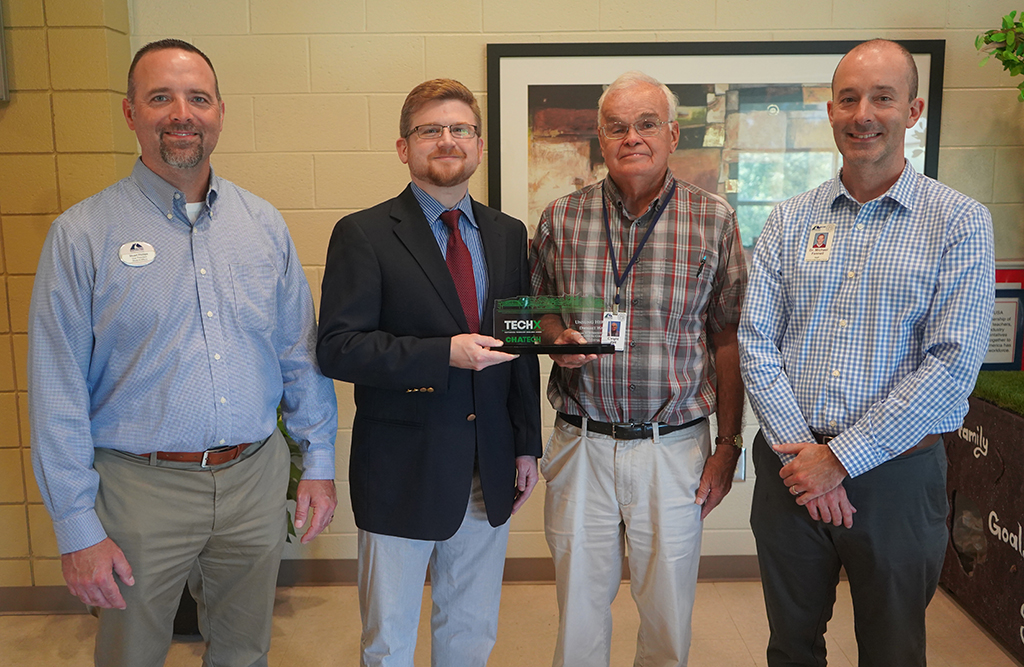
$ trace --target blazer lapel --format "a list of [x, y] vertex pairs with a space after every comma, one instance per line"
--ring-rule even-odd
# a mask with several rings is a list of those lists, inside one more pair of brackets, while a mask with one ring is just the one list
[[498, 213], [492, 209], [485, 208], [473, 200], [473, 211], [480, 231], [485, 257], [487, 263], [488, 283], [487, 295], [484, 302], [483, 315], [481, 319], [481, 333], [489, 336], [493, 335], [493, 315], [495, 296], [503, 287], [502, 283], [506, 274], [506, 243], [505, 234], [496, 220]]
[[420, 266], [441, 300], [456, 322], [460, 330], [468, 333], [468, 325], [453, 280], [429, 225], [409, 185], [408, 186], [394, 201], [390, 213], [396, 221], [394, 232]]

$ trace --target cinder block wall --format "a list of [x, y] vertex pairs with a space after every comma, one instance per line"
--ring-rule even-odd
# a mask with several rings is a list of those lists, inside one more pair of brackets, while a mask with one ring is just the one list
[[0, 292], [0, 536], [0, 587], [63, 585], [54, 534], [32, 474], [29, 452], [29, 429], [26, 393], [26, 363], [28, 307], [36, 264], [47, 229], [58, 213], [130, 172], [136, 150], [136, 140], [123, 121], [121, 110], [130, 58], [129, 7], [120, 0], [2, 0], [11, 100], [0, 106], [0, 230], [2, 285]]
[[[151, 40], [173, 36], [192, 41], [209, 55], [217, 68], [227, 108], [225, 129], [213, 161], [217, 172], [273, 202], [285, 214], [317, 301], [327, 241], [335, 220], [395, 195], [407, 181], [407, 171], [394, 154], [399, 108], [408, 90], [424, 79], [443, 75], [461, 80], [486, 103], [485, 46], [489, 42], [678, 41], [797, 40], [892, 38], [942, 38], [947, 42], [939, 179], [989, 205], [994, 215], [998, 257], [1024, 260], [1024, 110], [1009, 79], [994, 62], [979, 69], [974, 35], [996, 25], [1009, 6], [994, 0], [915, 0], [909, 4], [878, 0], [682, 0], [650, 10], [627, 0], [452, 0], [439, 4], [397, 0], [209, 0], [199, 3], [169, 3], [165, 0], [92, 0], [2, 0], [17, 102], [0, 109], [0, 223], [3, 227], [4, 289], [0, 294], [0, 456], [0, 529], [7, 537], [0, 546], [0, 586], [49, 585], [61, 583], [52, 535], [27, 462], [28, 433], [24, 393], [25, 324], [31, 279], [43, 233], [56, 213], [125, 173], [124, 156], [134, 147], [116, 111], [130, 54], [123, 44], [129, 34], [132, 51]], [[355, 530], [347, 500], [347, 453], [353, 409], [350, 386], [339, 384], [338, 485], [342, 503], [330, 532], [306, 547], [288, 546], [287, 559], [354, 559]], [[706, 524], [704, 554], [718, 556], [754, 554], [747, 522], [752, 480], [738, 485]], [[542, 489], [513, 520], [509, 557], [544, 559]], [[486, 161], [471, 182], [472, 195], [486, 202]], [[106, 148], [78, 144], [98, 131], [110, 134]], [[95, 92], [82, 84], [100, 71], [113, 76]], [[125, 17], [109, 23], [84, 18], [83, 2], [95, 15]], [[61, 123], [63, 110], [74, 110], [76, 126]], [[97, 54], [91, 66], [82, 63], [81, 49]], [[757, 428], [748, 417], [748, 441]], [[544, 419], [549, 426], [554, 416], [546, 407]], [[73, 132], [84, 123], [92, 133]], [[64, 33], [80, 41], [73, 48]]]

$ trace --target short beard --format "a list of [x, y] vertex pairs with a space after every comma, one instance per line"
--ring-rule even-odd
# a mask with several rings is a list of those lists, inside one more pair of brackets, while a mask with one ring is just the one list
[[[447, 188], [459, 185], [469, 180], [475, 170], [468, 170], [464, 164], [456, 171], [449, 172], [434, 168], [433, 164], [429, 164], [424, 174], [418, 174], [421, 178], [435, 186]], [[447, 155], [457, 155], [464, 158], [468, 156], [464, 152], [456, 148], [456, 149], [448, 151], [438, 151], [434, 154]]]
[[461, 184], [469, 180], [473, 172], [467, 173], [465, 167], [454, 172], [446, 174], [442, 174], [437, 170], [428, 170], [424, 176], [424, 180], [438, 187], [453, 187]]
[[174, 149], [163, 139], [160, 143], [160, 151], [161, 159], [169, 166], [180, 169], [190, 169], [195, 167], [203, 160], [205, 153], [203, 142], [203, 135], [197, 131], [191, 122], [179, 125], [173, 125], [167, 128], [167, 132], [197, 132], [199, 140], [198, 144], [193, 147], [182, 149]]
[[205, 155], [203, 144], [201, 142], [192, 148], [181, 150], [175, 150], [161, 142], [160, 147], [160, 154], [163, 161], [170, 166], [179, 169], [190, 169], [196, 167], [203, 159]]

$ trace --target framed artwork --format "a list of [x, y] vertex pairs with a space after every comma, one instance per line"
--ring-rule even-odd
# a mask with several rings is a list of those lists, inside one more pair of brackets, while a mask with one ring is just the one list
[[[803, 42], [610, 43], [554, 44], [488, 44], [487, 54], [489, 204], [523, 220], [533, 233], [545, 205], [557, 198], [603, 178], [607, 173], [600, 150], [597, 132], [597, 102], [604, 88], [625, 71], [640, 70], [666, 84], [679, 98], [680, 143], [668, 162], [676, 176], [725, 197], [736, 210], [744, 246], [752, 248], [772, 207], [833, 177], [841, 164], [827, 116], [826, 104], [831, 98], [830, 82], [837, 63], [857, 41]], [[925, 100], [924, 115], [906, 134], [906, 156], [918, 170], [935, 178], [937, 171], [945, 41], [941, 40], [900, 41], [913, 55], [919, 71], [919, 96]]]

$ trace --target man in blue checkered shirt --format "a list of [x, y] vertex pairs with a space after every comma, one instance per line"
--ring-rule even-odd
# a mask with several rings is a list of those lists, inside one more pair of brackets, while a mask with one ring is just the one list
[[925, 103], [917, 95], [917, 72], [912, 56], [896, 42], [874, 40], [858, 45], [842, 59], [834, 74], [828, 114], [844, 165], [836, 178], [775, 208], [757, 244], [739, 334], [744, 381], [761, 428], [753, 448], [757, 479], [751, 516], [771, 633], [767, 653], [769, 666], [826, 665], [824, 633], [831, 615], [841, 566], [849, 576], [861, 666], [925, 666], [925, 609], [937, 586], [946, 543], [945, 453], [940, 435], [960, 427], [987, 344], [994, 299], [994, 258], [991, 216], [983, 205], [916, 172], [904, 158], [904, 133], [919, 120]]

